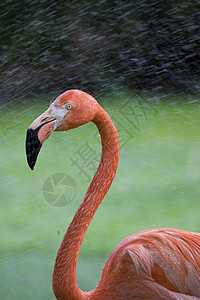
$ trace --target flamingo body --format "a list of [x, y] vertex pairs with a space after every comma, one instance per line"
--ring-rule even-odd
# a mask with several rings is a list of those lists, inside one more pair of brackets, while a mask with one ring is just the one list
[[125, 239], [113, 250], [104, 267], [99, 285], [95, 288], [95, 293], [100, 293], [100, 297], [95, 299], [112, 299], [112, 290], [116, 292], [113, 299], [146, 299], [147, 295], [151, 299], [183, 299], [183, 296], [190, 295], [200, 296], [200, 267], [199, 263], [200, 255], [200, 234], [174, 229], [162, 228], [164, 229], [157, 229], [147, 230], [130, 236]]
[[91, 121], [96, 125], [101, 136], [102, 148], [102, 153], [100, 162], [96, 172], [90, 184], [83, 200], [65, 234], [57, 255], [54, 268], [52, 284], [55, 296], [59, 300], [126, 300], [149, 299], [153, 300], [160, 299], [174, 299], [191, 300], [200, 299], [200, 234], [176, 229], [151, 229], [130, 236], [125, 239], [113, 250], [104, 267], [100, 281], [94, 290], [87, 292], [81, 291], [76, 282], [76, 266], [81, 245], [88, 227], [95, 213], [111, 185], [117, 170], [119, 155], [119, 144], [117, 131], [109, 116], [92, 96], [78, 90], [71, 90], [65, 92], [56, 99], [47, 110], [32, 123], [27, 132], [26, 146], [28, 165], [33, 169], [39, 152], [43, 143], [53, 131], [65, 131], [78, 127]]

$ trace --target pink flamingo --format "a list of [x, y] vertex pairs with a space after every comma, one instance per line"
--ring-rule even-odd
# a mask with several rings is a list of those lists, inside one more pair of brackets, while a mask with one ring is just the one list
[[82, 91], [76, 90], [69, 90], [58, 97], [43, 114], [32, 123], [27, 132], [26, 148], [28, 164], [33, 169], [42, 144], [50, 135], [54, 131], [65, 131], [82, 125], [91, 121], [95, 123], [101, 136], [102, 146], [102, 153], [100, 163], [83, 200], [78, 209], [65, 235], [58, 251], [53, 274], [53, 288], [56, 298], [60, 300], [70, 300], [91, 299], [95, 300], [164, 299], [200, 299], [200, 234], [181, 230], [162, 228], [147, 230], [130, 236], [121, 241], [112, 252], [105, 264], [100, 281], [94, 289], [88, 292], [81, 291], [76, 282], [76, 268], [79, 251], [87, 229], [95, 213], [111, 185], [117, 170], [119, 155], [118, 133], [110, 117], [97, 102], [93, 97]]

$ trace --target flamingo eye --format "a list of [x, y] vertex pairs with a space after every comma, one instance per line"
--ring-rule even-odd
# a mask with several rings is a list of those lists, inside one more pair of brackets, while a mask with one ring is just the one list
[[72, 104], [68, 103], [64, 106], [68, 109], [66, 110], [71, 110], [73, 106]]

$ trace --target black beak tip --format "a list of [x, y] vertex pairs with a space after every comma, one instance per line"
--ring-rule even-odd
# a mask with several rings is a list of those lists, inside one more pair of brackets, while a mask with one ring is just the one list
[[[33, 169], [34, 171], [34, 168], [36, 161], [34, 162], [28, 161], [28, 165], [32, 171]], [[27, 158], [27, 160], [28, 160], [28, 159]]]
[[32, 130], [34, 129], [29, 129], [27, 130], [26, 141], [26, 150], [27, 162], [31, 170], [34, 170], [34, 168], [37, 158], [38, 155], [42, 145], [38, 138], [38, 129]]

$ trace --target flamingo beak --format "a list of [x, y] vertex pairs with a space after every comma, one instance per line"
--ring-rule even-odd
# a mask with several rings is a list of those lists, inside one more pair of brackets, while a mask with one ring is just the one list
[[26, 152], [27, 160], [29, 167], [33, 170], [40, 150], [43, 143], [50, 135], [53, 132], [56, 119], [51, 114], [51, 109], [49, 109], [46, 111], [35, 120], [30, 126], [27, 131], [26, 140]]

